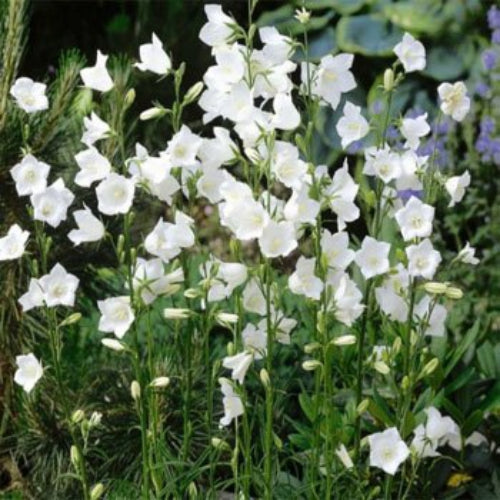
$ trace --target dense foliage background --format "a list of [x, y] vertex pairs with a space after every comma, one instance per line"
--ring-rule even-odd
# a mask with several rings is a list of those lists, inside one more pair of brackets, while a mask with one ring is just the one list
[[[445, 172], [471, 171], [472, 186], [464, 202], [439, 223], [438, 234], [443, 255], [453, 255], [468, 241], [480, 251], [481, 263], [466, 274], [462, 270], [452, 278], [466, 293], [448, 320], [448, 331], [456, 346], [446, 372], [436, 374], [434, 384], [442, 388], [442, 408], [469, 431], [479, 430], [492, 444], [500, 441], [500, 188], [500, 150], [494, 141], [500, 136], [500, 50], [496, 44], [496, 66], [485, 66], [483, 52], [491, 47], [491, 34], [486, 15], [493, 2], [474, 0], [313, 0], [286, 2], [261, 0], [257, 9], [257, 25], [274, 25], [284, 34], [299, 35], [303, 26], [293, 20], [294, 9], [303, 5], [314, 13], [309, 27], [310, 55], [313, 60], [338, 51], [355, 53], [354, 71], [359, 85], [352, 100], [377, 110], [378, 88], [393, 48], [405, 30], [413, 32], [428, 49], [428, 69], [401, 88], [392, 111], [392, 116], [426, 110], [431, 120], [436, 115], [434, 91], [438, 82], [464, 79], [473, 100], [473, 112], [459, 129], [452, 123], [435, 124], [438, 129], [422, 147], [438, 153], [438, 162]], [[111, 64], [125, 87], [135, 87], [137, 97], [128, 116], [136, 116], [156, 99], [167, 104], [173, 100], [171, 85], [152, 88], [150, 79], [129, 75], [124, 61], [137, 58], [137, 46], [148, 41], [153, 30], [166, 45], [176, 66], [186, 61], [185, 90], [200, 79], [210, 60], [210, 51], [197, 38], [204, 21], [203, 1], [140, 1], [32, 1], [20, 15], [19, 24], [24, 26], [24, 37], [19, 45], [18, 74], [49, 82], [57, 115], [32, 124], [38, 134], [36, 144], [41, 157], [68, 179], [77, 169], [72, 156], [79, 150], [81, 120], [90, 110], [90, 93], [79, 86], [78, 70], [94, 59], [97, 48], [107, 54], [119, 54]], [[100, 347], [95, 301], [119, 288], [109, 268], [111, 257], [99, 248], [75, 250], [63, 237], [54, 245], [56, 254], [65, 255], [67, 269], [81, 276], [94, 274], [99, 277], [87, 284], [79, 307], [85, 317], [67, 331], [65, 373], [82, 409], [102, 411], [106, 423], [88, 449], [94, 476], [115, 478], [108, 498], [135, 498], [134, 480], [139, 474], [140, 437], [135, 428], [124, 441], [123, 436], [135, 419], [129, 393], [130, 366]], [[61, 410], [56, 399], [39, 396], [31, 413], [25, 412], [11, 381], [15, 355], [44, 336], [35, 320], [20, 329], [21, 314], [15, 300], [27, 281], [23, 271], [2, 262], [0, 312], [0, 496], [7, 498], [77, 498], [67, 481], [69, 437], [59, 423]], [[425, 498], [470, 498], [485, 500], [500, 498], [500, 471], [496, 454], [487, 446], [464, 450], [460, 480], [449, 483], [453, 462], [440, 460], [428, 473]], [[8, 118], [0, 114], [0, 234], [15, 221], [23, 221], [23, 205], [16, 200], [8, 169], [17, 161], [20, 148], [19, 116], [13, 112]], [[309, 436], [309, 426], [298, 401], [301, 367], [284, 359], [281, 365], [289, 385], [283, 388], [282, 412], [291, 417], [277, 435], [293, 436], [292, 443], [298, 451]], [[315, 124], [315, 161], [336, 169], [343, 156], [334, 127], [339, 115], [324, 107]], [[204, 244], [221, 255], [229, 253], [228, 235], [219, 229], [201, 203], [193, 208]], [[181, 440], [181, 402], [175, 387], [164, 396], [162, 406], [172, 424], [166, 454], [174, 465]], [[171, 132], [154, 124], [127, 122], [127, 145], [139, 141], [153, 151]], [[148, 203], [139, 214], [138, 232], [153, 226], [163, 209]], [[246, 23], [247, 1], [220, 2], [242, 24]], [[197, 106], [189, 108], [184, 118], [195, 133], [204, 133]], [[203, 416], [200, 409], [195, 445], [189, 456], [195, 463], [202, 450]], [[205, 380], [194, 371], [193, 401], [203, 400]], [[188, 468], [176, 477], [178, 491], [186, 491], [193, 478]], [[225, 350], [223, 332], [215, 332], [212, 349], [223, 357]], [[289, 484], [299, 468], [291, 459], [283, 485]], [[1, 23], [6, 22], [8, 0], [2, 0]], [[354, 146], [350, 152], [360, 168], [362, 160]], [[7, 29], [0, 33], [1, 48], [7, 45]], [[165, 371], [182, 371], [182, 366], [165, 366]], [[435, 351], [446, 349], [435, 339]], [[484, 133], [487, 119], [494, 124]], [[157, 315], [169, 300], [157, 306]], [[362, 236], [363, 226], [353, 230]], [[3, 71], [0, 83], [8, 81]], [[228, 465], [222, 475], [231, 473]]]

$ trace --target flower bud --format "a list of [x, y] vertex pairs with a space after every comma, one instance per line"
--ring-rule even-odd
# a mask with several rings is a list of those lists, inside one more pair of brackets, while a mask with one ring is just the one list
[[420, 375], [421, 378], [425, 377], [430, 375], [435, 371], [439, 364], [439, 360], [438, 358], [434, 358], [431, 360], [424, 366]]
[[444, 294], [446, 291], [448, 287], [445, 283], [433, 282], [428, 282], [424, 284], [424, 288], [427, 293], [434, 294]]
[[356, 343], [356, 339], [355, 335], [345, 335], [338, 337], [333, 340], [332, 343], [337, 346], [342, 346], [351, 345]]
[[92, 489], [90, 493], [90, 500], [98, 500], [102, 495], [104, 491], [104, 485], [101, 483], [97, 483]]
[[225, 450], [227, 451], [231, 449], [229, 445], [223, 440], [219, 438], [215, 437], [214, 436], [211, 440], [211, 445], [218, 450]]
[[77, 424], [81, 422], [85, 417], [85, 414], [83, 410], [79, 409], [72, 414], [71, 419], [72, 423]]
[[322, 363], [320, 361], [316, 360], [307, 360], [302, 363], [302, 368], [307, 371], [313, 371], [317, 369], [318, 368], [322, 367]]
[[75, 468], [75, 469], [79, 469], [80, 459], [80, 454], [78, 448], [74, 445], [72, 445], [70, 449], [70, 456], [71, 462]]
[[59, 325], [59, 327], [62, 327], [76, 323], [82, 318], [82, 314], [78, 312], [77, 312], [70, 315], [62, 321]]
[[191, 86], [186, 93], [183, 100], [184, 104], [189, 104], [195, 101], [201, 93], [203, 90], [204, 86], [203, 82], [200, 81]]
[[388, 91], [388, 92], [393, 90], [394, 88], [394, 72], [391, 68], [387, 68], [384, 73], [383, 80], [383, 82], [384, 90]]
[[310, 354], [316, 350], [321, 348], [321, 344], [317, 342], [313, 342], [313, 343], [306, 344], [304, 347], [304, 351], [306, 354]]
[[91, 416], [89, 422], [91, 427], [95, 427], [99, 425], [101, 423], [102, 417], [102, 413], [95, 411], [91, 414]]
[[139, 384], [138, 381], [134, 380], [131, 384], [130, 391], [131, 391], [131, 395], [134, 400], [134, 401], [138, 401], [140, 399], [141, 395], [141, 389]]
[[198, 493], [196, 485], [194, 482], [191, 482], [188, 487], [188, 490], [189, 498], [198, 498]]
[[119, 341], [115, 339], [109, 338], [104, 338], [100, 341], [104, 346], [118, 352], [125, 350], [125, 346]]
[[188, 318], [190, 315], [190, 311], [189, 309], [181, 308], [165, 308], [163, 311], [164, 317], [167, 319], [178, 319], [176, 320], [184, 319]]
[[261, 381], [263, 385], [266, 389], [270, 386], [270, 377], [268, 371], [264, 368], [262, 368], [259, 373]]
[[407, 261], [407, 257], [405, 251], [400, 248], [397, 248], [395, 253], [397, 261], [400, 262], [404, 263]]
[[156, 107], [152, 107], [140, 113], [139, 119], [142, 121], [146, 121], [149, 120], [163, 116], [166, 112], [164, 109]]
[[227, 350], [227, 355], [230, 356], [234, 355], [235, 354], [235, 350], [234, 345], [232, 342], [228, 342], [226, 350]]
[[152, 380], [150, 384], [152, 386], [150, 387], [161, 388], [167, 387], [170, 383], [170, 381], [169, 377], [161, 376], [163, 377], [158, 377]]
[[136, 89], [133, 88], [129, 89], [125, 96], [124, 103], [127, 108], [131, 106], [135, 100], [136, 94], [135, 90]]
[[118, 255], [120, 259], [123, 252], [125, 239], [123, 234], [120, 234], [117, 241], [116, 252], [117, 250], [117, 255]]
[[410, 342], [412, 346], [415, 346], [417, 343], [419, 339], [419, 335], [415, 330], [411, 330], [410, 337]]
[[398, 354], [401, 349], [402, 345], [402, 341], [400, 337], [396, 337], [393, 343], [392, 350], [394, 354]]
[[275, 445], [278, 450], [281, 450], [283, 447], [283, 443], [281, 439], [280, 439], [278, 435], [273, 432], [273, 440]]
[[232, 324], [234, 324], [238, 322], [238, 315], [236, 314], [223, 312], [219, 312], [216, 317], [218, 322], [223, 324], [227, 323]]
[[193, 288], [189, 288], [184, 291], [184, 297], [190, 299], [194, 299], [198, 297], [199, 296], [199, 292], [197, 289]]
[[402, 389], [406, 391], [409, 387], [410, 383], [410, 380], [408, 376], [406, 375], [402, 378], [401, 385]]
[[390, 368], [389, 367], [385, 362], [381, 361], [377, 361], [374, 363], [374, 367], [376, 371], [384, 375], [386, 375], [390, 372]]
[[462, 298], [463, 296], [463, 291], [460, 289], [456, 287], [448, 287], [446, 290], [446, 295], [449, 299], [458, 300]]
[[303, 6], [301, 9], [297, 9], [295, 12], [295, 19], [297, 19], [300, 23], [304, 25], [308, 23], [310, 19], [311, 15], [311, 12], [306, 10]]
[[367, 411], [370, 403], [369, 399], [366, 399], [362, 400], [358, 406], [357, 405], [356, 411], [358, 415], [361, 415]]

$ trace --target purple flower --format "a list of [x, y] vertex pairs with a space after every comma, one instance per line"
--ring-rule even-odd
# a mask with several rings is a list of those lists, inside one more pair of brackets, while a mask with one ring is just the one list
[[495, 67], [497, 60], [497, 56], [494, 50], [490, 49], [486, 49], [482, 54], [482, 60], [484, 67], [487, 71], [491, 70]]
[[493, 30], [500, 28], [500, 10], [496, 6], [492, 6], [489, 10], [487, 14], [488, 22], [490, 29]]
[[360, 152], [363, 147], [363, 139], [352, 142], [348, 147], [347, 150], [348, 155], [349, 154], [355, 154], [359, 152]]
[[491, 38], [492, 43], [496, 44], [500, 44], [500, 28], [498, 28], [493, 31]]
[[480, 125], [480, 131], [481, 135], [485, 135], [484, 134], [488, 135], [492, 134], [495, 130], [495, 121], [490, 117], [485, 117], [481, 120]]
[[383, 104], [381, 100], [375, 100], [372, 105], [372, 110], [373, 114], [377, 115], [381, 113], [383, 110]]
[[421, 190], [405, 189], [406, 190], [401, 190], [397, 191], [397, 196], [405, 203], [413, 196], [420, 199], [422, 198], [423, 191]]
[[475, 93], [481, 97], [484, 98], [489, 97], [490, 91], [491, 90], [489, 86], [484, 82], [480, 82], [476, 84], [475, 89]]

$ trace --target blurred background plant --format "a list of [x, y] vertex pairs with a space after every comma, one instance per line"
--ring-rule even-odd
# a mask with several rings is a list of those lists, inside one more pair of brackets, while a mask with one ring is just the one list
[[[308, 26], [309, 56], [314, 62], [326, 54], [344, 51], [356, 54], [354, 69], [359, 85], [351, 98], [356, 104], [367, 103], [373, 113], [377, 111], [380, 82], [393, 48], [406, 30], [421, 39], [429, 52], [426, 71], [401, 86], [391, 112], [394, 119], [406, 112], [436, 116], [434, 91], [439, 82], [464, 78], [474, 99], [474, 111], [459, 128], [448, 122], [434, 123], [432, 137], [422, 146], [446, 172], [470, 170], [473, 183], [463, 203], [446, 217], [439, 228], [442, 249], [455, 254], [468, 241], [480, 250], [481, 263], [467, 274], [455, 274], [452, 279], [467, 292], [449, 319], [448, 329], [463, 360], [445, 349], [438, 339], [433, 341], [433, 351], [452, 368], [436, 375], [435, 386], [442, 386], [443, 407], [460, 424], [483, 433], [491, 443], [500, 441], [500, 340], [500, 175], [500, 13], [490, 9], [494, 2], [475, 0], [313, 0], [281, 2], [261, 0], [257, 25], [275, 25], [282, 33], [302, 38], [305, 27], [293, 19], [295, 9], [303, 6], [313, 12]], [[137, 57], [137, 47], [156, 33], [171, 53], [176, 67], [182, 60], [189, 63], [183, 86], [187, 88], [200, 79], [209, 62], [209, 51], [197, 38], [204, 20], [203, 1], [93, 1], [79, 2], [0, 0], [0, 57], [0, 235], [13, 223], [24, 221], [25, 207], [17, 197], [8, 170], [19, 160], [22, 144], [21, 115], [7, 94], [17, 76], [27, 76], [49, 83], [50, 111], [30, 119], [33, 153], [64, 177], [71, 177], [76, 167], [73, 156], [80, 149], [81, 119], [91, 111], [89, 93], [79, 87], [79, 69], [100, 50], [124, 55], [110, 61], [114, 81], [137, 91], [132, 116], [149, 107], [154, 97], [166, 103], [173, 101], [170, 84], [159, 91], [139, 75], [135, 81], [125, 69], [126, 61]], [[133, 498], [138, 468], [139, 433], [122, 438], [134, 419], [127, 382], [129, 367], [100, 348], [95, 301], [114, 290], [113, 276], [107, 268], [108, 255], [97, 247], [90, 259], [85, 259], [61, 236], [54, 246], [69, 271], [81, 276], [97, 272], [98, 278], [88, 285], [79, 307], [85, 318], [68, 330], [65, 345], [65, 372], [76, 399], [85, 411], [102, 411], [105, 426], [95, 431], [93, 443], [106, 450], [105, 455], [89, 446], [92, 477], [120, 478], [113, 481], [108, 498]], [[20, 492], [27, 498], [75, 498], [71, 483], [60, 480], [68, 470], [69, 436], [59, 428], [57, 401], [37, 396], [28, 412], [20, 397], [14, 396], [11, 385], [14, 356], [44, 336], [42, 324], [34, 322], [21, 332], [17, 299], [27, 280], [20, 266], [3, 264], [0, 273], [3, 290], [0, 300], [0, 491]], [[459, 479], [447, 485], [451, 476], [451, 463], [443, 460], [429, 472], [427, 494], [442, 498], [500, 498], [500, 476], [488, 447], [467, 449], [464, 461], [473, 481]], [[287, 387], [280, 387], [282, 413], [296, 419], [276, 434], [283, 437], [293, 434], [288, 473], [282, 476], [284, 495], [302, 487], [297, 481], [295, 459], [308, 436], [307, 423], [301, 422], [295, 395], [300, 391], [300, 367], [290, 363], [280, 380], [289, 380]], [[339, 116], [323, 107], [315, 124], [316, 163], [335, 167], [342, 154], [335, 126]], [[127, 120], [124, 125], [130, 151], [137, 140], [153, 151], [163, 144], [169, 131], [149, 122], [140, 126]], [[203, 241], [222, 252], [227, 240], [200, 206], [193, 208], [203, 229]], [[162, 402], [166, 416], [181, 428], [178, 397], [172, 389]], [[246, 2], [217, 2], [244, 24], [246, 17]], [[181, 438], [173, 432], [164, 454], [175, 471], [175, 456]], [[202, 132], [199, 110], [192, 106], [186, 112], [186, 122], [195, 132]], [[117, 103], [102, 101], [99, 109], [102, 118], [113, 124]], [[156, 221], [161, 208], [148, 206], [139, 223], [149, 227]], [[176, 470], [177, 492], [186, 491], [194, 476]], [[193, 401], [203, 400], [206, 382], [201, 376], [193, 381]], [[194, 441], [201, 440], [203, 417], [200, 409]], [[230, 475], [230, 464], [221, 467], [221, 476]], [[181, 373], [182, 367], [168, 367], [168, 372]], [[82, 267], [85, 260], [94, 262], [92, 269]], [[222, 341], [213, 346], [222, 354]], [[200, 450], [195, 446], [191, 453], [194, 458]], [[158, 311], [169, 304], [158, 303]], [[295, 55], [299, 62], [305, 54]]]

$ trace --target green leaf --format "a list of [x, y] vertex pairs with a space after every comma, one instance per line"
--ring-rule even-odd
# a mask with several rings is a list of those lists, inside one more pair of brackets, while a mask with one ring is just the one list
[[479, 425], [483, 420], [484, 414], [483, 410], [479, 409], [471, 414], [465, 421], [462, 427], [462, 432], [464, 436], [468, 436], [475, 430], [476, 430]]
[[395, 421], [395, 418], [387, 404], [374, 387], [373, 390], [373, 399], [370, 399], [368, 409], [369, 413], [373, 416], [387, 425], [390, 426], [394, 425]]
[[490, 378], [495, 378], [497, 375], [497, 370], [500, 370], [500, 366], [497, 366], [495, 356], [495, 351], [492, 345], [489, 341], [486, 341], [477, 349], [476, 354], [478, 360], [479, 366], [483, 374]]
[[494, 386], [490, 390], [481, 404], [480, 407], [483, 411], [496, 412], [500, 412], [500, 381], [497, 381]]
[[307, 0], [305, 3], [305, 8], [309, 10], [316, 10], [329, 8], [335, 10], [341, 14], [348, 15], [356, 12], [361, 9], [366, 2], [366, 0]]
[[299, 403], [304, 413], [311, 423], [316, 420], [316, 411], [312, 400], [306, 393], [301, 393], [299, 396]]
[[465, 73], [475, 57], [475, 53], [474, 46], [470, 39], [466, 39], [464, 42], [446, 46], [434, 46], [428, 51], [426, 68], [421, 72], [424, 74], [439, 81], [449, 80], [453, 80], [458, 78]]
[[341, 50], [348, 52], [362, 54], [368, 56], [377, 56], [381, 57], [393, 55], [393, 47], [401, 40], [403, 33], [401, 29], [389, 22], [379, 15], [359, 15], [357, 16], [343, 17], [339, 22], [337, 26], [337, 41]]
[[[311, 36], [309, 40], [309, 59], [313, 61], [317, 61], [322, 57], [328, 54], [334, 53], [338, 50], [337, 46], [335, 30], [331, 27], [327, 27], [326, 29], [322, 30], [316, 35]], [[298, 60], [301, 61], [306, 59], [304, 53], [299, 49], [294, 57]]]
[[446, 20], [440, 13], [440, 6], [434, 2], [430, 5], [424, 1], [416, 2], [407, 2], [393, 3], [385, 6], [383, 10], [386, 17], [394, 24], [406, 31], [420, 33], [424, 33], [432, 35], [441, 31]]
[[461, 340], [454, 350], [451, 351], [452, 355], [450, 360], [447, 364], [445, 370], [445, 376], [448, 376], [456, 365], [460, 360], [468, 349], [474, 342], [478, 336], [481, 330], [480, 328], [481, 324], [480, 319], [477, 319], [472, 327]]
[[451, 383], [446, 386], [445, 391], [445, 395], [449, 395], [461, 388], [470, 382], [471, 379], [476, 375], [476, 371], [474, 367], [470, 366], [456, 377]]

